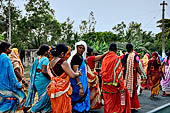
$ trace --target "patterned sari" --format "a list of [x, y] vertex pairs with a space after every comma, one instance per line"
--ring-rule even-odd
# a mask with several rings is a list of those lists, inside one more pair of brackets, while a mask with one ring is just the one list
[[[93, 72], [90, 67], [87, 65], [87, 77], [88, 85], [90, 92], [90, 97], [91, 109], [100, 109], [101, 107], [101, 93], [99, 85], [99, 79], [97, 75], [97, 73], [94, 68]], [[87, 60], [88, 62], [88, 59]]]
[[131, 101], [131, 109], [135, 109], [136, 110], [140, 109], [139, 98], [138, 100], [137, 89], [137, 67], [138, 63], [136, 57], [135, 59], [136, 53], [134, 50], [133, 52], [129, 53], [127, 60], [127, 68], [125, 78], [125, 85], [128, 89]]
[[17, 67], [18, 68], [22, 77], [24, 76], [24, 68], [21, 61], [19, 56], [18, 49], [17, 48], [13, 48], [9, 56], [13, 65], [14, 71]]
[[[17, 81], [16, 76], [14, 72], [12, 64], [10, 59], [6, 54], [2, 53], [1, 55], [0, 53], [0, 112], [3, 113], [3, 112], [8, 113], [15, 113], [17, 109], [17, 108], [21, 108], [23, 101], [24, 103], [25, 98], [26, 98], [24, 93], [21, 89], [21, 84]], [[18, 102], [19, 106], [17, 104]]]
[[[150, 55], [147, 53], [146, 53], [143, 58], [142, 61], [143, 66], [145, 74], [147, 75], [148, 61], [149, 63]], [[146, 78], [142, 78], [141, 81], [141, 86], [143, 89], [148, 88], [149, 90], [148, 78], [148, 76], [146, 80]]]
[[170, 60], [168, 60], [168, 62], [166, 57], [164, 61], [163, 61], [165, 64], [165, 70], [164, 75], [165, 79], [162, 79], [161, 82], [162, 90], [168, 92], [170, 92]]
[[155, 51], [154, 53], [153, 51], [152, 56], [153, 57], [150, 61], [149, 59], [148, 66], [148, 70], [147, 75], [148, 73], [148, 77], [149, 81], [148, 79], [150, 86], [151, 84], [151, 91], [153, 96], [160, 94], [159, 93], [159, 87], [160, 79], [162, 75], [161, 67], [161, 63], [159, 59], [158, 55]]

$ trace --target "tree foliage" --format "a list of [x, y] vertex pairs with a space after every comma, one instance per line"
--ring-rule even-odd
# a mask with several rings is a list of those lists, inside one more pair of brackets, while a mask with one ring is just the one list
[[54, 18], [54, 10], [50, 8], [49, 3], [48, 1], [42, 0], [30, 0], [25, 6], [26, 12], [27, 12], [25, 17], [23, 18], [22, 22], [23, 22], [27, 25], [22, 27], [26, 27], [27, 32], [26, 37], [26, 39], [24, 39], [28, 42], [26, 42], [29, 48], [38, 48], [41, 44], [46, 43], [48, 43], [52, 45], [56, 43], [59, 39], [61, 35], [61, 30], [59, 22]]
[[[130, 42], [134, 45], [134, 49], [138, 52], [143, 54], [147, 52], [152, 53], [150, 52], [157, 51], [161, 54], [161, 37], [162, 33], [161, 32], [155, 35], [150, 31], [145, 31], [141, 29], [141, 23], [132, 22], [127, 25], [123, 22], [114, 26], [112, 29], [114, 31], [96, 32], [95, 29], [96, 22], [94, 13], [91, 11], [87, 20], [82, 20], [79, 26], [79, 31], [75, 31], [73, 27], [74, 21], [67, 18], [65, 22], [59, 23], [54, 15], [54, 10], [50, 8], [50, 3], [46, 0], [29, 0], [25, 6], [26, 15], [23, 16], [21, 10], [14, 6], [14, 0], [11, 0], [11, 14], [12, 36], [12, 44], [16, 47], [20, 49], [34, 48], [38, 48], [41, 44], [46, 43], [50, 45], [54, 45], [57, 43], [64, 43], [72, 47], [73, 47], [76, 42], [82, 40], [86, 42], [88, 46], [94, 47], [95, 52], [102, 53], [107, 50], [110, 43], [114, 42], [118, 44], [118, 50], [126, 50], [126, 44]], [[8, 38], [7, 31], [8, 33], [8, 0], [0, 0], [0, 41]], [[166, 50], [170, 49], [169, 42], [170, 44], [170, 19], [165, 19], [165, 46]], [[162, 20], [158, 20], [158, 27], [162, 27]]]

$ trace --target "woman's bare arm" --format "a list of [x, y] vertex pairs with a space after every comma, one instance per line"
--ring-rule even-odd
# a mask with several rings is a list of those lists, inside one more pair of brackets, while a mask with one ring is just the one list
[[109, 51], [106, 51], [104, 54], [95, 56], [95, 61], [98, 61], [102, 58], [107, 54], [108, 54]]
[[64, 61], [61, 65], [61, 66], [66, 73], [72, 78], [74, 78], [80, 76], [82, 74], [79, 72], [74, 72], [69, 65], [67, 61]]
[[14, 71], [17, 78], [20, 83], [20, 81], [25, 85], [26, 89], [28, 87], [28, 83], [23, 79], [20, 73], [19, 68], [16, 68]]
[[46, 77], [51, 80], [51, 78], [48, 74], [47, 70], [47, 66], [46, 65], [42, 65], [42, 74]]
[[71, 78], [75, 78], [76, 81], [78, 86], [79, 86], [79, 94], [81, 97], [84, 96], [84, 92], [82, 84], [80, 81], [80, 78], [78, 76], [82, 75], [81, 74], [80, 70], [79, 72], [78, 69], [79, 65], [73, 65], [73, 71], [67, 62], [65, 60], [62, 65], [61, 65], [63, 69]]

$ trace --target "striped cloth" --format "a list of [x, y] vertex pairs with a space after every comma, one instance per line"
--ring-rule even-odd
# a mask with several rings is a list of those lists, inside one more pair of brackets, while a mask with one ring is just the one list
[[134, 61], [135, 53], [133, 52], [131, 53], [129, 53], [127, 60], [127, 67], [125, 79], [125, 85], [128, 89], [130, 97], [132, 97], [133, 91], [133, 75]]

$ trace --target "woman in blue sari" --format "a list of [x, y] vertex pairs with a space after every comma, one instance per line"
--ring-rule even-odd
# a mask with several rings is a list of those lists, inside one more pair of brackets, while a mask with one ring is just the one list
[[2, 42], [0, 45], [0, 113], [15, 113], [17, 109], [17, 108], [21, 107], [21, 106], [25, 99], [25, 95], [23, 91], [21, 90], [23, 87], [18, 81], [16, 78], [12, 64], [10, 59], [7, 55], [11, 52], [10, 48], [11, 46], [10, 44], [6, 42]]
[[[37, 91], [38, 95], [38, 100], [34, 106], [32, 106], [31, 111], [32, 113], [37, 112], [41, 112], [46, 113], [51, 112], [51, 105], [50, 100], [48, 96], [46, 87], [50, 82], [50, 78], [47, 72], [47, 66], [49, 62], [49, 59], [47, 58], [49, 53], [49, 46], [45, 44], [44, 44], [42, 45], [41, 45], [37, 53], [38, 56], [34, 62], [31, 68], [30, 73], [30, 79], [28, 91], [28, 95], [26, 99], [25, 105], [24, 106], [28, 108], [34, 103], [35, 92]], [[26, 110], [25, 112], [27, 112]]]
[[86, 43], [84, 41], [80, 41], [75, 44], [75, 49], [72, 53], [71, 57], [68, 60], [68, 61], [71, 65], [71, 67], [76, 73], [79, 69], [81, 72], [82, 76], [75, 78], [70, 78], [70, 80], [73, 90], [73, 92], [71, 96], [72, 101], [73, 113], [75, 113], [88, 112], [90, 108], [90, 92], [89, 92], [87, 79], [86, 66], [85, 61], [87, 49]]

